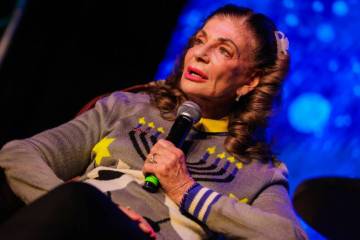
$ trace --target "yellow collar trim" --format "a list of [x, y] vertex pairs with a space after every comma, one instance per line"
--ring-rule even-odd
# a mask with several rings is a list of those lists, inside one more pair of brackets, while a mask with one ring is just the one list
[[228, 117], [224, 117], [224, 118], [217, 120], [218, 119], [201, 118], [199, 122], [194, 125], [195, 128], [202, 131], [207, 132], [213, 133], [220, 132], [228, 132], [228, 125], [229, 119]]

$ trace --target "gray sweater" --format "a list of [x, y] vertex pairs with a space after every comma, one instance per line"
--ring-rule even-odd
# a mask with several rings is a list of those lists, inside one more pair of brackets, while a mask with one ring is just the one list
[[161, 190], [156, 193], [150, 193], [142, 189], [144, 177], [141, 170], [146, 155], [159, 138], [165, 138], [173, 123], [162, 119], [157, 108], [150, 105], [148, 95], [116, 92], [110, 96], [98, 101], [95, 107], [71, 121], [53, 129], [48, 130], [27, 139], [13, 141], [6, 144], [0, 152], [0, 167], [4, 168], [7, 179], [13, 191], [25, 202], [29, 203], [64, 182], [76, 176], [82, 176], [83, 181], [93, 185], [110, 196], [113, 201], [124, 206], [128, 206], [159, 226], [158, 239], [206, 239], [224, 236], [228, 239], [307, 239], [296, 219], [287, 190], [287, 171], [284, 164], [263, 163], [256, 161], [246, 164], [239, 162], [225, 151], [223, 144], [226, 134], [226, 128], [222, 131], [211, 129], [216, 121], [197, 129], [192, 129], [183, 148], [187, 158], [187, 164], [190, 175], [200, 184], [190, 190], [183, 205], [183, 211]]

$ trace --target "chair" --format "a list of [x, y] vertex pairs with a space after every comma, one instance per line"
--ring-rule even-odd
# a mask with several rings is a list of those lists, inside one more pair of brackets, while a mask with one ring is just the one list
[[20, 200], [12, 191], [7, 183], [5, 175], [3, 169], [0, 168], [0, 224], [4, 222], [7, 219], [14, 213], [19, 209], [25, 205], [23, 201]]
[[360, 215], [360, 179], [347, 178], [343, 177], [325, 177], [321, 178], [316, 178], [307, 180], [303, 182], [296, 188], [293, 199], [293, 204], [296, 211], [310, 226], [323, 235], [330, 239], [345, 239], [349, 240], [354, 239], [359, 239], [358, 226], [359, 224], [358, 219]]

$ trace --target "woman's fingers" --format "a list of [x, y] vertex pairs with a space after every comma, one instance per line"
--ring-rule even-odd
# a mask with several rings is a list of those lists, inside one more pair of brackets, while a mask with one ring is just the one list
[[141, 222], [139, 225], [140, 229], [145, 233], [147, 234], [152, 238], [156, 239], [156, 234], [155, 232], [151, 227], [146, 221], [145, 219], [145, 222]]
[[151, 149], [143, 166], [143, 170], [144, 174], [153, 174], [159, 179], [162, 188], [169, 197], [179, 205], [183, 195], [186, 191], [194, 182], [188, 171], [186, 164], [185, 156], [181, 149], [178, 149], [175, 145], [170, 142], [166, 140], [159, 140]]
[[141, 228], [144, 233], [149, 233], [153, 232], [153, 230], [150, 225], [146, 222], [146, 221], [145, 219], [143, 223], [143, 221], [139, 223], [139, 227]]
[[129, 208], [130, 207], [125, 207], [119, 206], [120, 209], [131, 219], [135, 221], [139, 221], [142, 216]]
[[169, 141], [160, 139], [152, 148], [147, 156], [146, 160], [143, 167], [143, 171], [146, 175], [148, 173], [155, 174], [159, 179], [161, 183], [161, 180], [168, 182], [171, 181], [177, 181], [176, 179], [179, 175], [180, 172], [188, 176], [184, 153], [173, 144]]
[[81, 176], [76, 176], [66, 181], [67, 183], [72, 182], [77, 182], [81, 181]]
[[152, 237], [152, 238], [156, 238], [156, 234], [155, 232], [147, 221], [139, 214], [133, 210], [129, 207], [125, 207], [119, 206], [120, 209], [132, 220], [138, 222], [138, 225], [141, 230], [145, 233]]

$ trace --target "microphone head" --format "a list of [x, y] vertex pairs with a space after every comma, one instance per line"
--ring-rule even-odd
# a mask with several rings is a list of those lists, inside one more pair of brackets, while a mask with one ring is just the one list
[[189, 118], [194, 122], [192, 123], [196, 123], [200, 120], [201, 116], [201, 110], [199, 106], [194, 102], [190, 101], [185, 101], [179, 107], [177, 112], [177, 116], [183, 115]]

